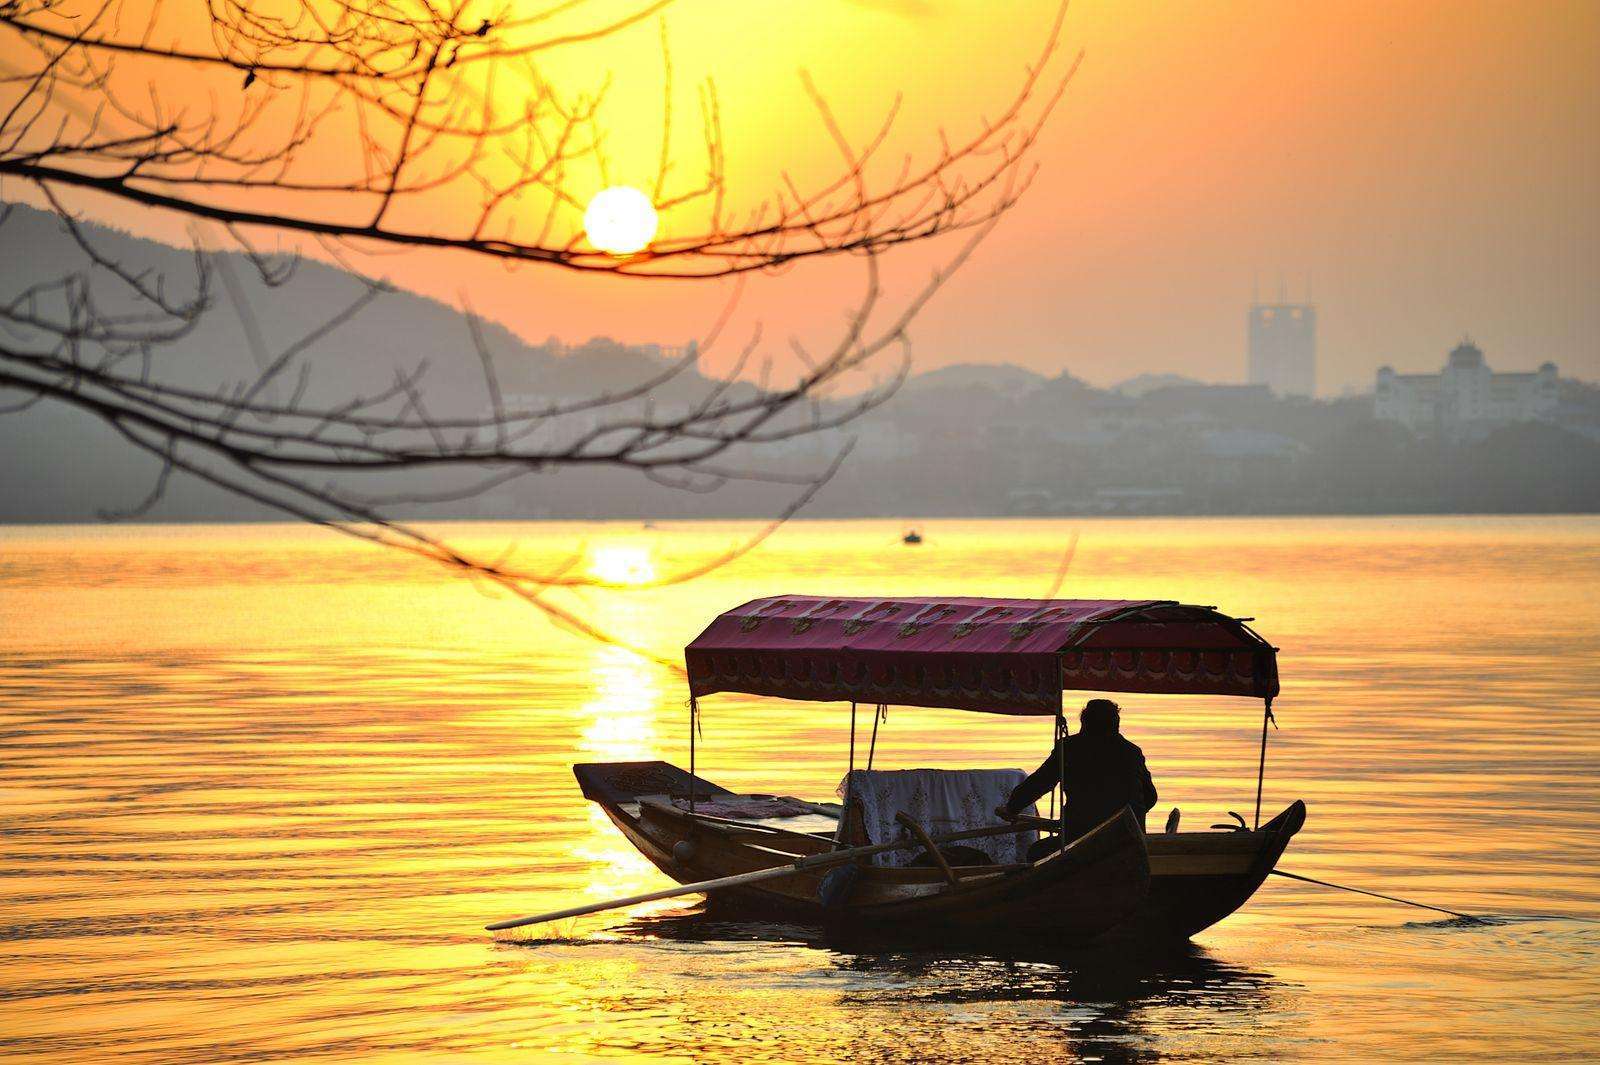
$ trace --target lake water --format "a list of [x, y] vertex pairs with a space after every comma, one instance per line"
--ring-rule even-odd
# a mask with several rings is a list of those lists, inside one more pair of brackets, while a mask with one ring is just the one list
[[[4, 529], [0, 540], [0, 1054], [34, 1059], [204, 1061], [314, 1057], [608, 1060], [647, 1053], [679, 1061], [1052, 1060], [1568, 1060], [1600, 1053], [1600, 519], [1558, 518], [1244, 519], [928, 522], [922, 547], [904, 547], [892, 522], [793, 523], [751, 555], [690, 585], [553, 600], [669, 659], [722, 607], [775, 593], [1045, 595], [1072, 532], [1082, 536], [1062, 596], [1185, 599], [1249, 617], [1279, 647], [1284, 686], [1268, 759], [1266, 813], [1303, 797], [1310, 813], [1282, 868], [1499, 918], [1474, 928], [1395, 905], [1274, 879], [1237, 915], [1169, 955], [1020, 960], [931, 951], [851, 952], [780, 925], [707, 921], [690, 899], [570, 921], [524, 944], [489, 937], [483, 923], [667, 884], [575, 790], [573, 761], [686, 756], [685, 690], [670, 668], [553, 627], [537, 609], [407, 557], [299, 526]], [[1163, 796], [1152, 823], [1178, 804], [1189, 828], [1252, 809], [1260, 708], [1247, 700], [1126, 697], [1123, 730], [1144, 747]], [[847, 758], [848, 709], [721, 696], [705, 700], [701, 772], [728, 787], [830, 798]], [[753, 525], [457, 525], [444, 530], [485, 546], [515, 545], [528, 566], [575, 563], [621, 580], [669, 572], [735, 544]], [[1050, 722], [892, 708], [877, 750], [880, 767], [1032, 766], [1048, 749]]]

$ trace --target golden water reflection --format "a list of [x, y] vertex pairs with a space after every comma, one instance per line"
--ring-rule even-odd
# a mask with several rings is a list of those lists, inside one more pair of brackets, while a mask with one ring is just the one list
[[583, 704], [579, 714], [587, 723], [583, 726], [581, 749], [592, 761], [618, 761], [641, 760], [658, 756], [660, 749], [656, 726], [656, 716], [663, 701], [658, 668], [631, 652], [618, 647], [596, 646], [591, 671], [595, 696]]
[[[537, 947], [496, 943], [480, 931], [486, 921], [661, 887], [665, 882], [577, 792], [570, 767], [576, 760], [686, 759], [688, 721], [680, 679], [656, 664], [555, 630], [521, 601], [488, 595], [434, 568], [295, 526], [0, 530], [0, 1054], [39, 1059], [217, 1060], [334, 1054], [377, 1058], [630, 1057], [707, 1061], [1304, 1059], [1409, 1060], [1580, 1058], [1599, 1045], [1600, 810], [1593, 779], [1600, 760], [1600, 522], [1586, 518], [929, 522], [929, 542], [910, 552], [889, 523], [795, 523], [746, 559], [686, 586], [574, 597], [595, 621], [663, 654], [682, 647], [718, 609], [767, 593], [1035, 595], [1048, 585], [1070, 533], [1082, 536], [1064, 595], [1183, 598], [1254, 616], [1282, 652], [1285, 685], [1268, 760], [1266, 809], [1304, 797], [1311, 813], [1286, 868], [1507, 918], [1473, 930], [1371, 901], [1274, 881], [1242, 912], [1173, 957], [992, 958], [938, 951], [866, 950], [779, 925], [718, 923], [678, 901], [542, 930]], [[1167, 807], [1200, 826], [1252, 809], [1259, 706], [1247, 701], [1126, 698], [1125, 730], [1145, 748]], [[827, 797], [844, 770], [848, 709], [723, 696], [705, 699], [701, 772], [730, 787]], [[879, 766], [1029, 765], [1049, 747], [1049, 723], [895, 707], [878, 741]], [[736, 523], [678, 524], [642, 539], [637, 528], [487, 523], [448, 530], [493, 545], [520, 540], [519, 564], [560, 566], [576, 543], [648, 543], [651, 564], [664, 574], [724, 550], [750, 530]]]
[[650, 549], [646, 544], [634, 542], [607, 542], [592, 546], [589, 550], [588, 573], [601, 581], [616, 585], [635, 585], [644, 584], [656, 578], [657, 572]]

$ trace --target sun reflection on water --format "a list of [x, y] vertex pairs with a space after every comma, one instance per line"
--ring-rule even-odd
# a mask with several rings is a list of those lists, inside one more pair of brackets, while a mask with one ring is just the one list
[[610, 543], [596, 546], [590, 550], [588, 569], [590, 576], [613, 585], [637, 585], [647, 583], [655, 579], [657, 574], [650, 549], [643, 544], [627, 543]]
[[585, 721], [579, 746], [585, 753], [605, 761], [628, 761], [654, 757], [657, 750], [656, 710], [662, 693], [659, 679], [653, 666], [632, 652], [616, 647], [602, 645], [595, 649], [592, 671], [595, 686], [593, 697], [583, 704], [580, 713]]
[[[613, 761], [643, 760], [660, 756], [656, 716], [662, 693], [660, 679], [654, 666], [626, 649], [602, 645], [594, 649], [592, 670], [594, 694], [579, 710], [584, 723], [578, 744], [584, 760]], [[666, 879], [616, 831], [598, 805], [586, 804], [591, 833], [573, 851], [573, 857], [591, 866], [585, 894], [596, 897], [639, 893], [667, 883]]]

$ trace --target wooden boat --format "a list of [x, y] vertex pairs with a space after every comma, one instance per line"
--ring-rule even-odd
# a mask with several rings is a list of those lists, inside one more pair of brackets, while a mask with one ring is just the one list
[[[578, 784], [640, 852], [669, 876], [685, 884], [777, 867], [842, 847], [841, 805], [796, 801], [779, 816], [720, 817], [697, 807], [739, 797], [695, 773], [698, 700], [717, 691], [852, 703], [851, 751], [854, 756], [854, 703], [933, 706], [993, 713], [1055, 716], [1062, 735], [1064, 690], [1213, 694], [1261, 698], [1265, 703], [1254, 829], [1241, 824], [1206, 832], [1145, 833], [1129, 809], [1042, 860], [1001, 865], [975, 860], [971, 851], [936, 846], [915, 822], [906, 821], [907, 836], [921, 849], [920, 864], [900, 869], [857, 862], [847, 877], [816, 869], [716, 893], [711, 902], [839, 927], [906, 930], [996, 940], [1005, 936], [1058, 946], [1119, 939], [1184, 939], [1224, 918], [1249, 901], [1305, 820], [1305, 805], [1297, 800], [1265, 824], [1259, 824], [1267, 724], [1278, 688], [1275, 649], [1243, 622], [1208, 608], [1163, 601], [852, 599], [788, 596], [754, 601], [720, 615], [686, 650], [691, 699], [689, 771], [662, 761], [576, 765]], [[996, 818], [992, 832], [1008, 831]]]
[[[709, 798], [733, 793], [664, 761], [579, 764], [574, 770], [585, 797], [595, 802], [633, 845], [667, 875], [684, 884], [779, 865], [802, 855], [825, 853], [834, 846], [839, 807], [820, 803], [810, 819], [778, 818], [732, 823], [704, 815], [691, 815], [681, 806], [694, 780], [699, 794]], [[1184, 940], [1230, 915], [1250, 900], [1304, 821], [1305, 805], [1297, 800], [1260, 829], [1148, 834], [1144, 836], [1148, 890], [1127, 883], [1117, 888], [1130, 903], [1119, 918], [1100, 928], [1090, 939]], [[824, 871], [712, 896], [713, 906], [849, 927], [855, 911], [827, 912], [817, 897]], [[858, 890], [861, 903], [925, 894], [944, 881], [939, 868], [924, 866], [911, 869], [872, 869]], [[952, 872], [972, 885], [987, 884], [995, 873], [1019, 871], [1014, 867], [952, 864]], [[1137, 878], [1135, 848], [1126, 846], [1119, 875]], [[1044, 878], [1031, 878], [1029, 888], [1048, 894]], [[1088, 879], [1069, 884], [1068, 893], [1089, 890]], [[995, 920], [996, 928], [1027, 928], [1027, 924]], [[1050, 869], [1057, 883], [1065, 883], [1064, 869]], [[1086, 848], [1073, 854], [1077, 861], [1088, 855]], [[1094, 874], [1102, 877], [1115, 871], [1107, 867]], [[694, 844], [694, 851], [682, 852], [683, 843]], [[675, 860], [674, 852], [685, 853], [687, 861]]]
[[[846, 900], [824, 903], [826, 869], [714, 894], [714, 903], [838, 927], [904, 927], [905, 931], [991, 937], [998, 932], [1063, 945], [1086, 942], [1131, 917], [1149, 891], [1150, 872], [1141, 831], [1129, 810], [1035, 864], [889, 867], [861, 867]], [[817, 803], [810, 830], [791, 817], [737, 823], [682, 808], [691, 789], [707, 800], [732, 793], [665, 761], [638, 763], [591, 763], [573, 767], [583, 793], [603, 811], [643, 856], [681, 884], [790, 864], [796, 858], [832, 852], [838, 811]]]
[[[831, 871], [817, 870], [714, 894], [714, 904], [821, 924], [845, 931], [853, 928], [990, 939], [999, 936], [1066, 946], [1084, 943], [1128, 920], [1144, 900], [1150, 883], [1143, 834], [1130, 811], [1123, 811], [1060, 851], [1034, 863], [892, 867], [862, 866], [844, 899], [829, 905], [823, 883]], [[706, 799], [733, 794], [666, 762], [581, 764], [574, 769], [585, 797], [597, 803], [637, 849], [671, 878], [688, 883], [790, 864], [795, 858], [826, 853], [838, 847], [834, 835], [838, 813], [818, 803], [811, 831], [791, 818], [739, 822], [690, 812], [682, 806], [691, 790]]]

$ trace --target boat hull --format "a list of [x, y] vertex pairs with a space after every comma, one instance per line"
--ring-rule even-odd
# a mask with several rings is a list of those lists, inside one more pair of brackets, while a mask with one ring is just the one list
[[1265, 880], [1306, 818], [1306, 805], [1298, 799], [1258, 830], [1247, 832], [1167, 833], [1147, 835], [1152, 873], [1150, 893], [1130, 918], [1100, 937], [1104, 940], [1186, 940], [1229, 916], [1245, 905]]
[[[1256, 831], [1142, 834], [1129, 817], [1061, 852], [1061, 860], [1022, 867], [980, 867], [998, 871], [963, 879], [960, 891], [951, 891], [937, 869], [864, 869], [845, 906], [825, 907], [819, 900], [825, 869], [709, 897], [709, 907], [824, 925], [845, 932], [925, 929], [949, 936], [989, 939], [1006, 937], [1053, 945], [1126, 941], [1183, 941], [1229, 916], [1249, 901], [1305, 821], [1306, 805], [1298, 800]], [[802, 854], [831, 851], [832, 840], [816, 834], [747, 832], [715, 828], [651, 796], [687, 795], [691, 787], [703, 799], [731, 793], [665, 762], [581, 764], [574, 769], [586, 797], [597, 803], [633, 846], [666, 874], [682, 884], [775, 866]]]
[[[719, 893], [710, 899], [712, 905], [822, 926], [838, 933], [866, 932], [993, 942], [1008, 940], [1055, 946], [1081, 946], [1130, 919], [1148, 895], [1150, 876], [1143, 835], [1131, 813], [1123, 812], [1045, 860], [1017, 866], [968, 866], [957, 871], [955, 884], [938, 868], [858, 866], [848, 891], [830, 905], [822, 903], [824, 868]], [[574, 768], [586, 796], [598, 804], [628, 840], [659, 869], [683, 884], [788, 864], [798, 857], [829, 852], [836, 844], [821, 835], [714, 824], [674, 807], [665, 797], [695, 788], [700, 795], [727, 794], [724, 790], [663, 763], [605, 763]], [[640, 784], [666, 789], [647, 796], [631, 789]]]

